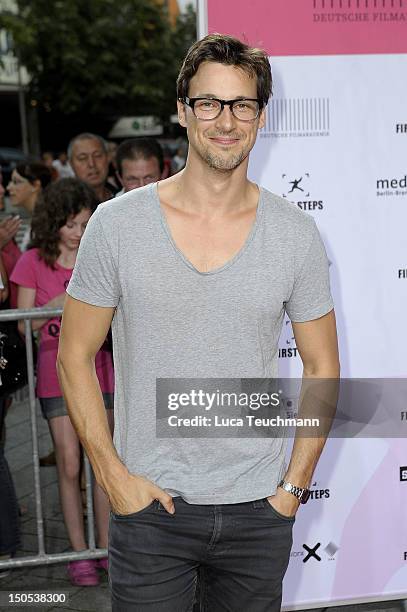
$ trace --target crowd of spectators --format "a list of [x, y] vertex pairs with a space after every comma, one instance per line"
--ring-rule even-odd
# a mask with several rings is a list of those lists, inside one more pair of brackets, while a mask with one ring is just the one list
[[[25, 230], [21, 233], [22, 220], [19, 214], [7, 215], [0, 223], [0, 308], [63, 307], [66, 288], [72, 273], [81, 238], [91, 215], [100, 203], [162, 179], [181, 170], [185, 163], [185, 150], [179, 147], [172, 161], [165, 156], [159, 143], [151, 138], [137, 138], [126, 140], [118, 146], [93, 133], [82, 133], [72, 139], [66, 151], [60, 152], [56, 159], [50, 151], [44, 152], [41, 160], [29, 160], [16, 166], [7, 185], [3, 185], [0, 167], [0, 211], [5, 209], [4, 199], [8, 196], [10, 205], [24, 211]], [[43, 416], [48, 422], [54, 449], [41, 463], [47, 465], [56, 462], [62, 511], [72, 550], [79, 551], [86, 549], [83, 519], [83, 501], [81, 497], [81, 451], [79, 441], [68, 416], [56, 372], [60, 317], [37, 319], [32, 322], [33, 331], [38, 333], [38, 357], [36, 365], [36, 394], [39, 399]], [[12, 397], [0, 391], [0, 531], [0, 560], [14, 557], [20, 545], [19, 516], [23, 509], [19, 508], [12, 478], [4, 453], [3, 440], [6, 414], [12, 403]], [[114, 383], [112, 354], [108, 340], [98, 354], [96, 368], [105, 402], [110, 426], [113, 430], [113, 401]], [[68, 563], [68, 573], [72, 584], [86, 586], [99, 584], [98, 569], [107, 570], [107, 559], [95, 560], [82, 559]], [[107, 546], [108, 502], [103, 492], [97, 485], [94, 491], [95, 513], [98, 543], [103, 548]], [[24, 325], [21, 321], [17, 329], [24, 335]]]

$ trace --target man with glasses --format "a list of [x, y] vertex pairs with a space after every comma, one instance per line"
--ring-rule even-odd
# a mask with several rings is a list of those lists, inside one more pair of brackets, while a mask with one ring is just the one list
[[164, 169], [164, 158], [161, 146], [154, 138], [143, 138], [130, 139], [123, 141], [118, 148], [116, 154], [116, 161], [118, 177], [123, 188], [116, 197], [134, 189], [141, 187], [160, 180]]
[[[177, 81], [179, 123], [188, 131], [189, 151], [185, 169], [169, 179], [123, 195], [118, 202], [102, 204], [90, 220], [81, 245], [64, 312], [59, 358], [59, 371], [71, 418], [92, 462], [96, 478], [108, 494], [112, 508], [109, 545], [109, 568], [114, 612], [186, 612], [192, 609], [198, 570], [203, 567], [202, 584], [205, 611], [272, 612], [280, 610], [283, 576], [288, 565], [294, 518], [300, 501], [306, 502], [311, 476], [323, 446], [322, 439], [296, 439], [288, 469], [284, 465], [286, 442], [281, 436], [252, 438], [231, 432], [222, 436], [184, 431], [162, 434], [167, 414], [161, 403], [162, 378], [179, 390], [182, 379], [230, 381], [277, 377], [278, 341], [286, 311], [290, 315], [305, 377], [337, 378], [339, 369], [335, 319], [329, 287], [328, 262], [315, 222], [298, 208], [247, 179], [249, 154], [265, 121], [265, 108], [271, 92], [271, 70], [266, 54], [226, 35], [210, 35], [194, 44], [188, 52]], [[111, 443], [101, 395], [94, 372], [94, 358], [112, 321], [116, 374], [114, 447]], [[183, 394], [184, 416], [196, 405]]]

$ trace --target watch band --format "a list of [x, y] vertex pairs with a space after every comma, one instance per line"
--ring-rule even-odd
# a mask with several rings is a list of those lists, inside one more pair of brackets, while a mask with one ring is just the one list
[[278, 486], [282, 488], [286, 491], [292, 494], [303, 504], [307, 502], [310, 496], [310, 490], [306, 488], [302, 488], [285, 481], [282, 479]]

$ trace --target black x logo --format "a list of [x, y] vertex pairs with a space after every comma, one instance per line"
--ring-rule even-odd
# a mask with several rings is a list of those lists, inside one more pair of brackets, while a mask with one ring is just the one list
[[292, 185], [292, 189], [287, 193], [291, 193], [296, 189], [301, 191], [304, 192], [304, 188], [303, 190], [302, 187], [299, 186], [299, 184], [303, 179], [303, 177], [299, 178], [301, 179], [294, 179], [294, 181], [291, 181], [288, 183]]
[[313, 548], [311, 548], [305, 544], [303, 544], [303, 548], [307, 551], [308, 555], [302, 559], [304, 563], [308, 561], [311, 557], [314, 557], [317, 561], [321, 561], [321, 557], [317, 554], [316, 555], [316, 550], [320, 547], [321, 543], [317, 543]]

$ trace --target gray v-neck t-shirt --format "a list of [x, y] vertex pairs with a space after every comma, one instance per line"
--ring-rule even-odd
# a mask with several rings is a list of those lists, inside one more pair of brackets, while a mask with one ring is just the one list
[[221, 267], [208, 272], [199, 272], [179, 250], [174, 242], [159, 201], [157, 184], [151, 184], [99, 205], [89, 222], [81, 242], [73, 276], [66, 291], [71, 297], [92, 305], [116, 308], [112, 324], [115, 377], [115, 420], [114, 443], [119, 456], [131, 473], [143, 475], [173, 496], [182, 496], [188, 503], [203, 504], [238, 503], [273, 495], [283, 474], [286, 443], [285, 438], [156, 438], [156, 378], [272, 378], [278, 375], [278, 343], [285, 311], [293, 322], [309, 321], [327, 314], [333, 307], [329, 286], [328, 259], [314, 220], [291, 203], [261, 188], [255, 221], [245, 243], [237, 254]]

